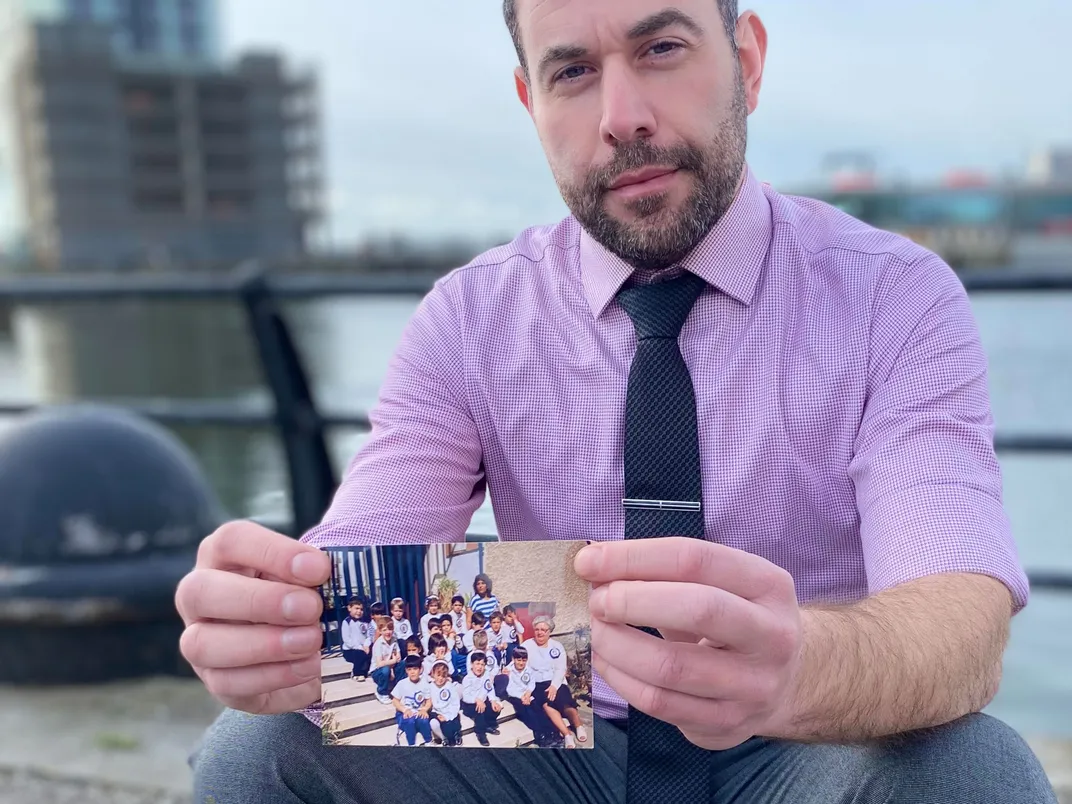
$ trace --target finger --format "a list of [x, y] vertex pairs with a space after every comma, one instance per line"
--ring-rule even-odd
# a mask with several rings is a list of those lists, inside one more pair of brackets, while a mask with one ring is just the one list
[[749, 600], [757, 600], [772, 596], [782, 598], [793, 589], [792, 577], [780, 567], [756, 555], [722, 545], [694, 538], [669, 537], [656, 539], [641, 539], [592, 543], [579, 551], [574, 562], [575, 571], [583, 578], [594, 584], [620, 580], [635, 580], [685, 582], [717, 587]]
[[245, 696], [214, 696], [222, 703], [229, 708], [254, 714], [277, 714], [294, 712], [312, 705], [321, 700], [321, 680], [316, 678], [291, 687], [257, 695]]
[[199, 547], [197, 562], [199, 568], [227, 570], [276, 578], [299, 586], [312, 587], [325, 583], [331, 575], [331, 560], [326, 553], [311, 545], [302, 543], [252, 522], [238, 521], [225, 524], [203, 540]]
[[304, 659], [319, 653], [324, 637], [317, 626], [298, 626], [290, 628], [268, 625], [250, 625], [216, 622], [193, 622], [180, 636], [181, 653], [192, 666], [217, 669], [232, 668]]
[[319, 691], [322, 659], [318, 656], [292, 662], [283, 662], [236, 668], [199, 668], [199, 674], [208, 690], [215, 696], [222, 700], [247, 701], [259, 702], [259, 705], [270, 705], [273, 697], [278, 698], [280, 693], [295, 687], [313, 684], [317, 685], [317, 693], [307, 701], [298, 705], [305, 706], [319, 698]]
[[600, 654], [603, 661], [645, 684], [705, 699], [739, 701], [763, 699], [768, 692], [753, 668], [742, 655], [704, 645], [672, 642], [649, 635], [629, 626], [592, 621], [592, 649]]
[[593, 667], [616, 692], [630, 705], [642, 712], [663, 721], [677, 726], [684, 732], [694, 735], [711, 735], [713, 739], [735, 734], [736, 706], [734, 702], [706, 699], [650, 685], [636, 679], [626, 672], [609, 664], [594, 650], [592, 656]]
[[318, 592], [311, 589], [210, 569], [195, 569], [181, 580], [176, 591], [176, 602], [187, 624], [206, 619], [289, 626], [316, 624], [323, 612], [323, 601]]
[[[775, 615], [760, 605], [716, 587], [690, 583], [678, 583], [659, 581], [614, 581], [595, 588], [591, 591], [589, 607], [592, 617], [604, 621], [671, 630], [676, 628], [700, 635], [718, 646], [728, 645], [747, 653], [762, 653], [768, 633], [773, 631], [778, 622]], [[674, 606], [666, 606], [665, 601], [673, 599]]]

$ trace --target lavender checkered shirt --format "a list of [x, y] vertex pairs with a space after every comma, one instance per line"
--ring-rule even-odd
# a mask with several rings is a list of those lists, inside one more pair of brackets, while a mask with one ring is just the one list
[[[779, 194], [747, 172], [731, 209], [682, 265], [708, 282], [679, 339], [696, 388], [707, 539], [759, 555], [792, 572], [800, 601], [846, 602], [934, 572], [975, 572], [994, 576], [1011, 588], [1018, 609], [1027, 603], [1028, 587], [1003, 510], [984, 355], [966, 293], [954, 272], [935, 255], [899, 236], [874, 229], [822, 203]], [[501, 540], [622, 539], [623, 423], [627, 376], [636, 345], [633, 325], [613, 297], [632, 272], [568, 218], [553, 226], [533, 228], [436, 282], [403, 334], [374, 410], [370, 438], [354, 459], [328, 513], [302, 540], [317, 546], [460, 542], [488, 487]], [[625, 703], [598, 676], [594, 679], [595, 711], [605, 717], [624, 717]]]

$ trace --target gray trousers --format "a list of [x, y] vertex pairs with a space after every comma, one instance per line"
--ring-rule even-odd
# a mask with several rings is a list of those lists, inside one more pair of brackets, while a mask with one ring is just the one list
[[[195, 774], [195, 804], [510, 804], [624, 803], [628, 733], [597, 717], [592, 750], [325, 747], [320, 731], [299, 715], [255, 716], [226, 710], [216, 721], [191, 759]], [[812, 745], [753, 739], [731, 750], [711, 753], [711, 801], [728, 804], [880, 804], [1032, 804], [1058, 801], [1040, 765], [1022, 738], [1003, 722], [978, 713], [939, 728], [860, 746]]]

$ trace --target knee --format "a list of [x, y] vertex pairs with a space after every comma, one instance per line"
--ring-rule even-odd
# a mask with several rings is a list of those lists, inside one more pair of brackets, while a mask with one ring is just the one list
[[924, 800], [942, 801], [951, 804], [967, 804], [982, 801], [1015, 801], [1030, 804], [1037, 802], [1057, 802], [1054, 793], [1039, 762], [1023, 738], [1006, 723], [987, 715], [975, 713], [931, 730], [895, 738], [876, 752], [868, 752], [884, 788], [892, 792], [890, 801], [916, 802]]
[[[289, 800], [278, 795], [288, 789], [284, 780], [288, 776], [287, 765], [301, 764], [300, 735], [291, 719], [301, 715], [253, 715], [226, 709], [208, 730], [190, 759], [194, 780], [194, 802], [208, 802]], [[309, 724], [309, 732], [318, 738], [320, 733]]]

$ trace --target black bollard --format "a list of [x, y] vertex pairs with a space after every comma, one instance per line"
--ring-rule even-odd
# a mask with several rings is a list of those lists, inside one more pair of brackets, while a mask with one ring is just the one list
[[95, 405], [74, 405], [39, 410], [0, 437], [0, 684], [81, 684], [154, 675], [188, 675], [190, 671], [177, 650], [182, 625], [173, 603], [176, 584], [194, 565], [198, 543], [227, 518], [191, 452], [165, 428], [121, 409]]

